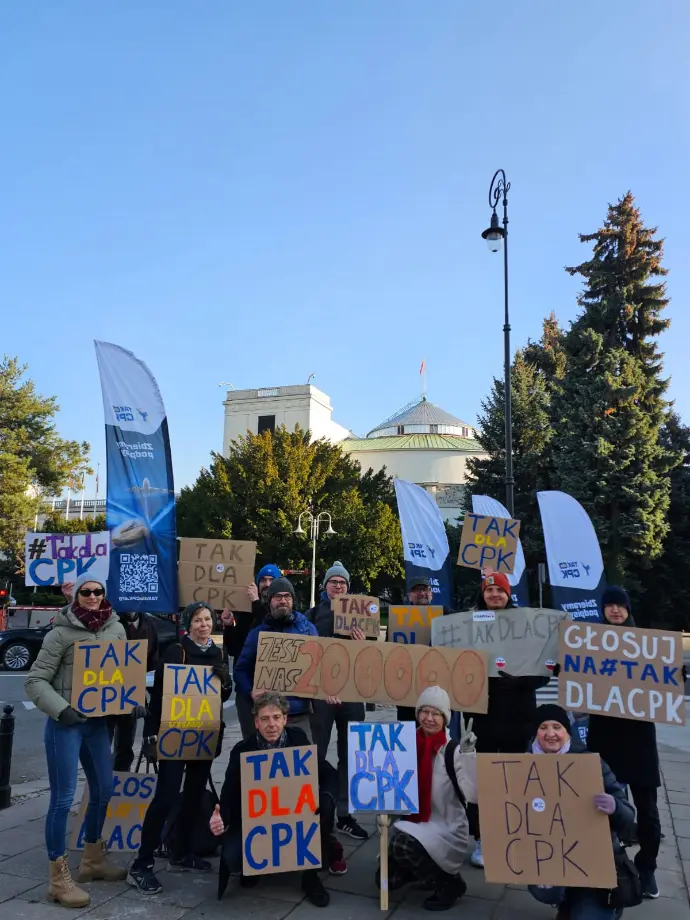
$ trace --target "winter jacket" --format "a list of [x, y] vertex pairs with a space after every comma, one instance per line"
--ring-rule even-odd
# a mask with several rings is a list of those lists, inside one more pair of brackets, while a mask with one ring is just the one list
[[266, 605], [259, 599], [252, 603], [252, 612], [244, 612], [238, 611], [233, 614], [235, 621], [233, 626], [224, 627], [223, 634], [223, 641], [229, 657], [236, 661], [239, 657], [249, 632], [261, 623], [267, 612]]
[[38, 709], [57, 721], [62, 711], [71, 705], [74, 644], [85, 640], [104, 642], [126, 639], [125, 631], [117, 614], [113, 612], [102, 628], [95, 633], [88, 630], [77, 618], [71, 610], [71, 605], [66, 605], [54, 618], [52, 627], [45, 636], [40, 650], [25, 681], [25, 688], [28, 698]]
[[136, 625], [129, 622], [125, 622], [121, 621], [126, 633], [126, 638], [132, 640], [147, 640], [147, 671], [155, 671], [159, 663], [159, 650], [158, 635], [156, 627], [152, 617], [146, 613], [139, 613]]
[[[432, 859], [443, 872], [453, 875], [459, 874], [468, 846], [469, 832], [467, 813], [456, 793], [447, 771], [445, 761], [446, 743], [436, 754], [433, 766], [432, 780], [431, 811], [429, 821], [416, 823], [403, 819], [396, 822], [395, 828], [417, 839]], [[468, 801], [476, 797], [476, 786], [467, 773], [465, 759], [457, 746], [454, 753], [454, 767], [459, 786]]]
[[[167, 649], [164, 657], [157, 668], [144, 724], [143, 735], [147, 737], [153, 736], [159, 733], [162, 712], [162, 702], [165, 664], [203, 665], [210, 666], [223, 664], [228, 665], [228, 660], [224, 649], [214, 643], [207, 649], [202, 649], [187, 636], [183, 636], [179, 643], [173, 644]], [[221, 691], [221, 699], [223, 703], [228, 700], [232, 691], [232, 681], [228, 675], [228, 681]]]
[[315, 606], [311, 608], [304, 614], [308, 621], [314, 625], [316, 632], [320, 637], [331, 638], [334, 636], [334, 613], [331, 606], [331, 602], [325, 592], [322, 592], [320, 602]]
[[[251, 695], [254, 682], [254, 672], [258, 650], [259, 635], [263, 632], [280, 632], [288, 634], [309, 635], [317, 635], [314, 625], [307, 620], [304, 614], [297, 612], [293, 613], [294, 620], [284, 625], [269, 616], [265, 617], [262, 623], [251, 630], [248, 635], [239, 658], [236, 662], [233, 672], [237, 693], [247, 696]], [[311, 709], [310, 700], [286, 696], [290, 706], [290, 714], [295, 715], [309, 713]]]
[[[242, 818], [242, 802], [240, 778], [241, 754], [260, 750], [257, 735], [253, 734], [245, 740], [241, 741], [232, 749], [220, 797], [220, 810], [222, 819], [226, 829], [230, 834], [241, 832]], [[336, 801], [338, 793], [338, 774], [334, 767], [324, 759], [319, 759], [318, 770], [320, 796], [327, 793]], [[300, 728], [287, 726], [285, 730], [287, 735], [286, 748], [311, 745], [306, 735]]]

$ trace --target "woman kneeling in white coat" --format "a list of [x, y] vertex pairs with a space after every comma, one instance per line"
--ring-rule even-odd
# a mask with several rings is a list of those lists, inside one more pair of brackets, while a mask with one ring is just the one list
[[[424, 690], [416, 704], [419, 814], [396, 822], [389, 846], [388, 871], [388, 886], [390, 891], [416, 880], [433, 886], [433, 894], [424, 901], [424, 908], [433, 911], [447, 910], [466, 892], [466, 884], [459, 873], [468, 848], [469, 832], [465, 806], [467, 800], [476, 801], [476, 771], [473, 753], [475, 739], [470, 730], [459, 746], [450, 740], [447, 731], [451, 714], [448, 693], [437, 685]], [[376, 882], [380, 885], [380, 871]]]

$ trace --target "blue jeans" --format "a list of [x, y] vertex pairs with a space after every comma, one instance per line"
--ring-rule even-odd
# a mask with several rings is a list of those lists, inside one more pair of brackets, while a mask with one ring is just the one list
[[45, 827], [45, 837], [49, 858], [52, 862], [66, 853], [66, 835], [68, 814], [73, 802], [77, 784], [78, 765], [80, 760], [87, 779], [89, 800], [85, 816], [85, 842], [94, 843], [100, 839], [108, 805], [113, 791], [113, 774], [107, 721], [105, 717], [89, 718], [83, 725], [65, 726], [51, 718], [47, 719], [44, 735], [50, 785], [50, 800]]
[[569, 911], [569, 920], [614, 920], [615, 912], [613, 908], [603, 906], [599, 900], [600, 895], [589, 889], [568, 888], [566, 901]]

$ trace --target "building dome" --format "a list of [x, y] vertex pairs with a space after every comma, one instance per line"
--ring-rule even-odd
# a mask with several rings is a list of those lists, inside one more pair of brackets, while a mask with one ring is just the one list
[[419, 401], [410, 404], [398, 411], [373, 429], [367, 434], [367, 438], [391, 437], [414, 434], [454, 435], [465, 438], [473, 438], [475, 433], [473, 427], [459, 419], [422, 397]]

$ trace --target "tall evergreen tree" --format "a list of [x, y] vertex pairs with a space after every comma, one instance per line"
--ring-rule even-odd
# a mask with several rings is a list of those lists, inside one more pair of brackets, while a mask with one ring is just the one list
[[567, 373], [553, 401], [552, 421], [556, 433], [550, 449], [556, 487], [575, 496], [588, 511], [599, 536], [609, 581], [626, 581], [635, 590], [641, 570], [661, 554], [668, 530], [667, 515], [670, 491], [669, 472], [680, 458], [659, 440], [668, 405], [663, 397], [668, 382], [661, 377], [662, 359], [655, 339], [669, 324], [661, 315], [667, 303], [662, 265], [663, 241], [655, 239], [656, 228], [646, 229], [630, 192], [609, 209], [604, 226], [594, 234], [580, 235], [581, 242], [594, 242], [592, 259], [566, 270], [585, 279], [585, 287], [578, 301], [583, 310], [566, 337]]

